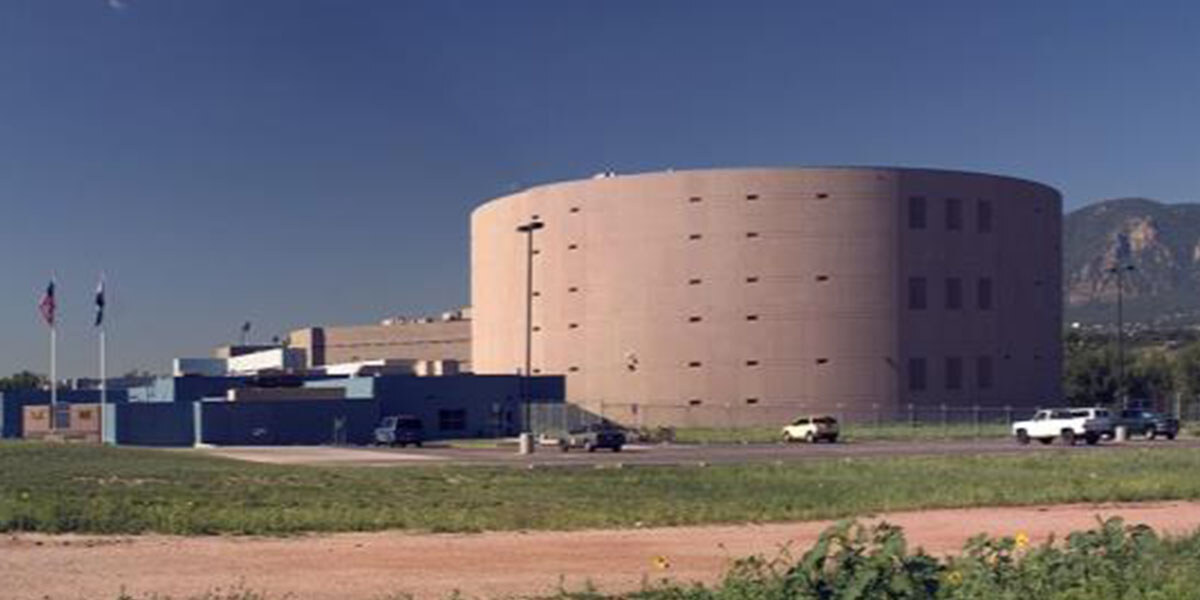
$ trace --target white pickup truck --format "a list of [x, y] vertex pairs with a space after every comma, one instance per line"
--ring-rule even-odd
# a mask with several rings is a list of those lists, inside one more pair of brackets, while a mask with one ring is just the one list
[[1113, 437], [1113, 423], [1108, 408], [1060, 408], [1039, 410], [1031, 420], [1013, 422], [1011, 431], [1020, 444], [1027, 444], [1034, 438], [1044, 444], [1050, 444], [1056, 438], [1060, 438], [1065, 445], [1074, 445], [1080, 438], [1092, 446], [1105, 437]]

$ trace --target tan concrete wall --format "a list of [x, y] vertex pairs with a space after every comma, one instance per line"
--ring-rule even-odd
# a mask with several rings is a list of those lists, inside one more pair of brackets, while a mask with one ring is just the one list
[[[718, 425], [735, 412], [773, 414], [750, 407], [794, 407], [797, 412], [895, 411], [908, 404], [1034, 404], [1059, 395], [1059, 262], [1060, 196], [1053, 189], [1030, 182], [981, 174], [884, 168], [686, 170], [543, 185], [484, 204], [472, 214], [473, 363], [477, 373], [515, 373], [524, 366], [526, 239], [514, 227], [535, 218], [546, 225], [535, 234], [533, 373], [566, 375], [568, 399], [627, 421], [670, 421], [671, 408]], [[918, 312], [907, 308], [908, 278], [926, 277], [928, 308]], [[907, 202], [912, 194], [926, 197], [926, 230], [908, 230]], [[942, 283], [947, 276], [963, 279], [963, 309], [944, 309]], [[943, 367], [947, 357], [963, 358], [963, 390], [945, 390]], [[927, 389], [910, 392], [906, 368], [911, 358], [926, 358]], [[991, 311], [975, 309], [975, 280], [991, 277], [995, 299]], [[993, 387], [977, 390], [974, 372], [977, 356], [993, 356]], [[944, 199], [961, 199], [962, 230], [944, 231]], [[976, 201], [991, 201], [993, 232], [976, 232]]]
[[306, 350], [310, 366], [383, 359], [426, 360], [458, 360], [463, 370], [469, 370], [471, 358], [471, 326], [468, 320], [423, 322], [411, 322], [381, 325], [341, 326], [303, 329], [289, 333], [289, 347]]
[[24, 437], [28, 439], [42, 439], [50, 436], [60, 439], [75, 439], [99, 443], [101, 430], [101, 406], [97, 404], [69, 404], [69, 427], [51, 430], [51, 409], [49, 405], [25, 406], [23, 410], [23, 421]]

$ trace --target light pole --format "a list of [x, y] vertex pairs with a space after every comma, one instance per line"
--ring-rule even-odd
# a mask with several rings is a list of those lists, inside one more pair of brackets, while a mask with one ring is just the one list
[[1123, 408], [1128, 408], [1128, 399], [1126, 395], [1125, 382], [1124, 348], [1123, 335], [1123, 274], [1135, 270], [1134, 265], [1118, 265], [1107, 270], [1109, 274], [1116, 274], [1117, 286], [1117, 329], [1116, 334], [1117, 356], [1117, 394]]
[[524, 406], [523, 431], [532, 432], [531, 421], [532, 416], [531, 403], [529, 396], [529, 378], [531, 374], [532, 352], [532, 310], [533, 288], [533, 236], [534, 232], [544, 227], [544, 223], [537, 221], [531, 221], [516, 228], [517, 232], [526, 234], [527, 242], [526, 263], [526, 306], [525, 341], [525, 367], [521, 383], [522, 401]]

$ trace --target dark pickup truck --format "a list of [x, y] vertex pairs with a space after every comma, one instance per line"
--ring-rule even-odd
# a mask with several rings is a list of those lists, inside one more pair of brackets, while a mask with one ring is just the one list
[[1125, 426], [1128, 436], [1144, 436], [1149, 439], [1154, 439], [1160, 436], [1165, 437], [1169, 440], [1175, 439], [1179, 430], [1179, 419], [1164, 414], [1138, 409], [1128, 409], [1121, 411], [1114, 421], [1114, 426]]

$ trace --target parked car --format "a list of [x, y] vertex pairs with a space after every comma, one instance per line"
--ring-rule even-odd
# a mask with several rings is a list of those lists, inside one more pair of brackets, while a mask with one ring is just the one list
[[620, 427], [610, 423], [596, 423], [570, 431], [560, 439], [559, 445], [562, 451], [566, 452], [573, 448], [581, 448], [593, 453], [596, 449], [605, 448], [610, 449], [614, 452], [619, 452], [626, 443], [626, 435]]
[[1115, 426], [1125, 426], [1128, 436], [1142, 435], [1152, 440], [1160, 436], [1165, 437], [1169, 440], [1173, 440], [1178, 433], [1180, 424], [1178, 419], [1168, 415], [1140, 409], [1127, 409], [1121, 411], [1115, 422]]
[[377, 445], [399, 446], [404, 447], [410, 444], [421, 447], [424, 440], [423, 422], [417, 417], [409, 415], [395, 415], [393, 416], [385, 416], [374, 432], [374, 440]]
[[1031, 420], [1014, 422], [1011, 427], [1015, 439], [1022, 444], [1028, 444], [1033, 438], [1044, 444], [1052, 443], [1055, 438], [1060, 438], [1065, 445], [1073, 445], [1080, 439], [1093, 446], [1103, 438], [1112, 437], [1114, 429], [1113, 421], [1109, 409], [1098, 408], [1063, 408], [1038, 410]]
[[812, 444], [822, 440], [832, 443], [837, 441], [839, 434], [839, 428], [838, 421], [833, 416], [816, 416], [812, 417], [802, 417], [798, 418], [783, 428], [782, 433], [783, 441], [788, 442], [804, 441]]

